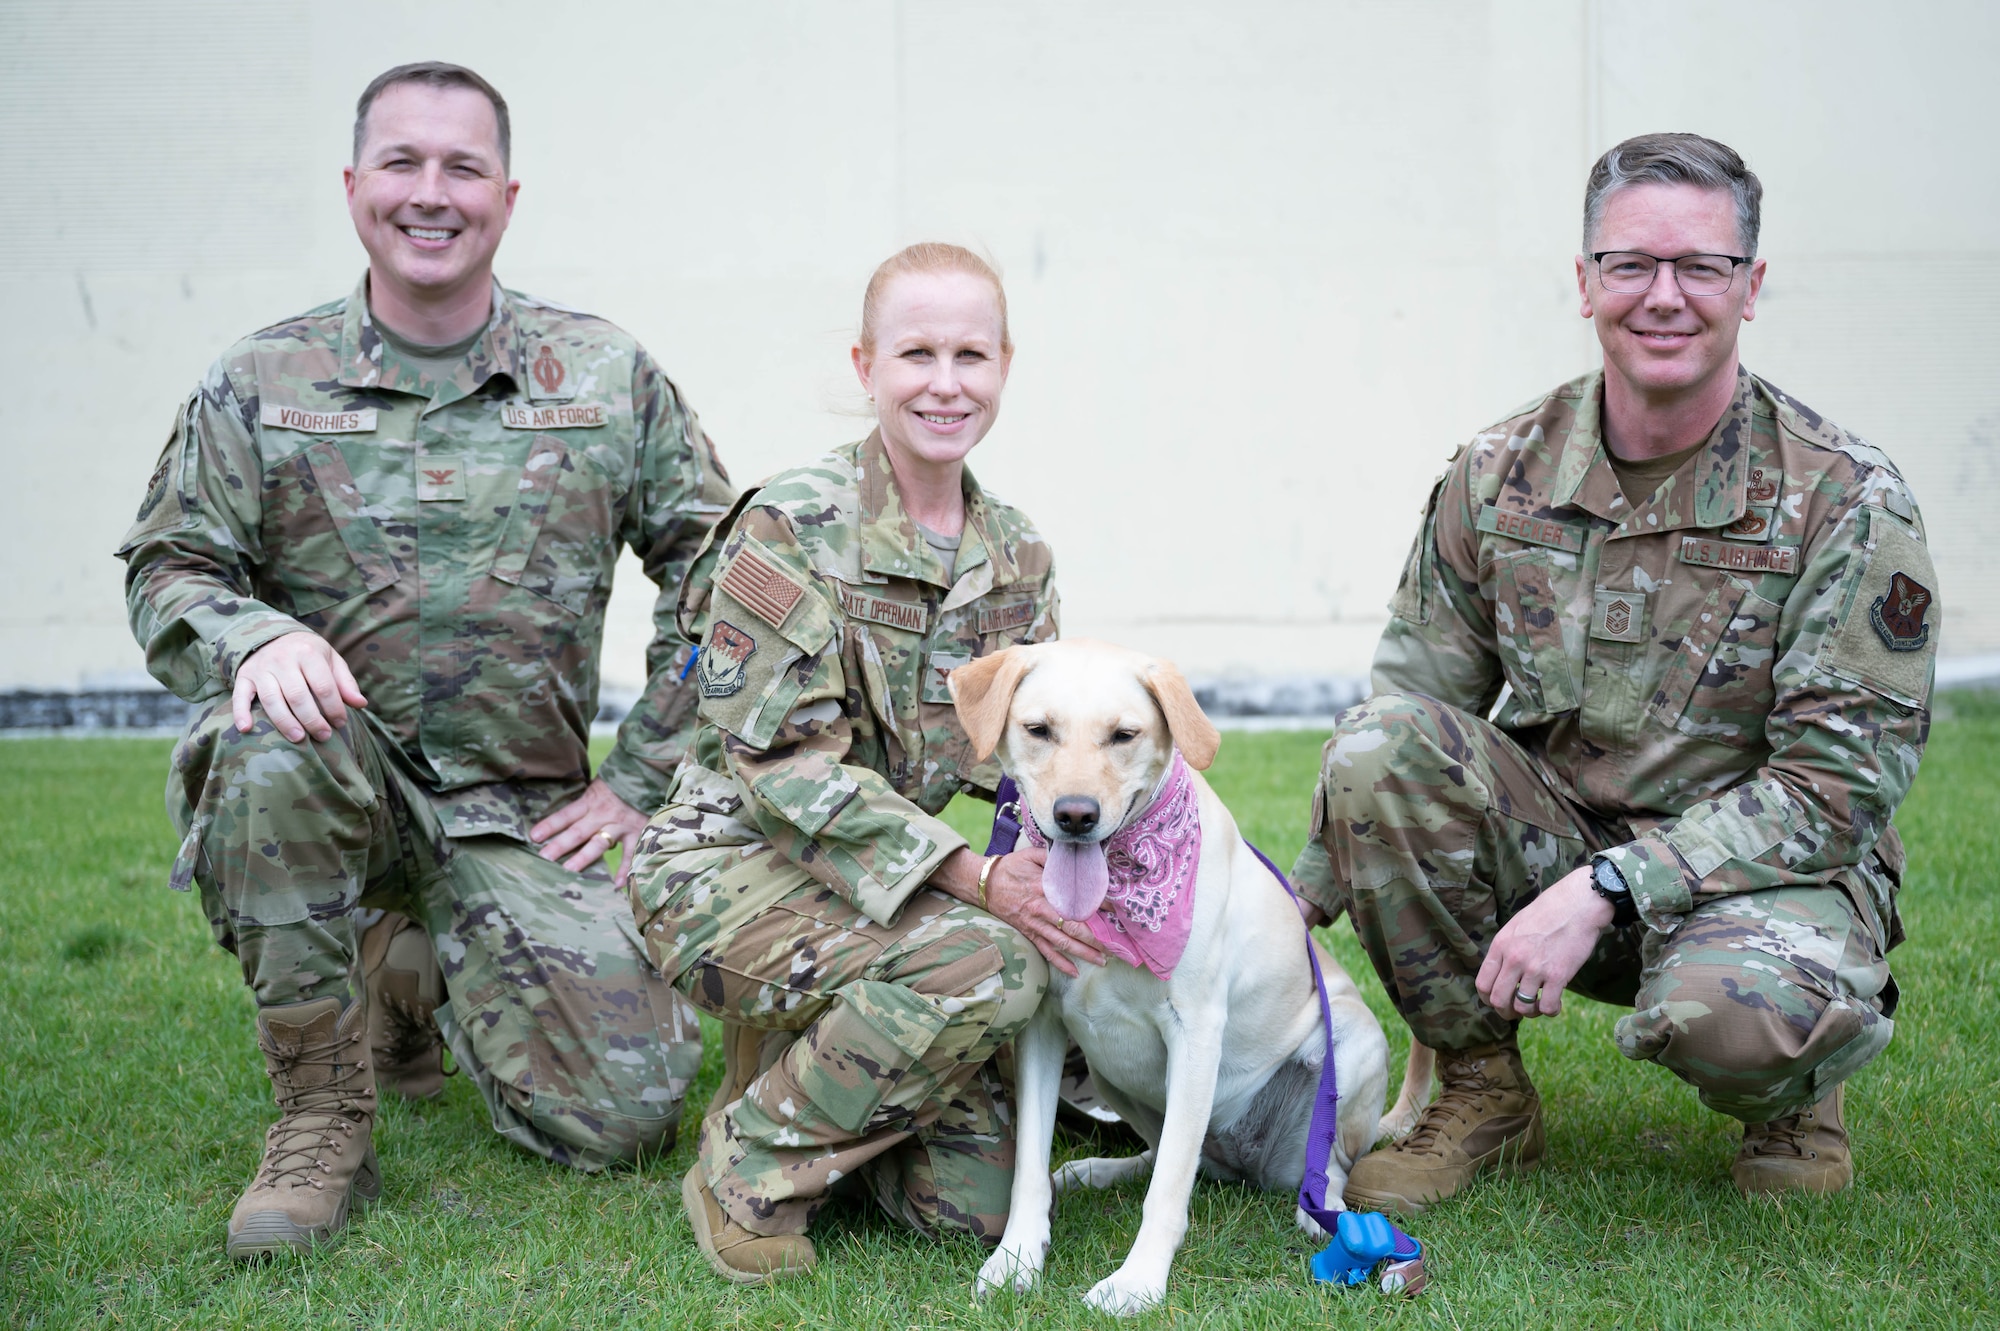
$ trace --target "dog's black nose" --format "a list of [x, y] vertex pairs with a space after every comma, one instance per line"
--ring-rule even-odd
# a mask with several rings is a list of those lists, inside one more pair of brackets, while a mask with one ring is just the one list
[[1059, 829], [1067, 835], [1078, 836], [1091, 832], [1098, 823], [1100, 812], [1099, 804], [1096, 800], [1086, 796], [1067, 796], [1056, 799], [1053, 808], [1054, 816]]

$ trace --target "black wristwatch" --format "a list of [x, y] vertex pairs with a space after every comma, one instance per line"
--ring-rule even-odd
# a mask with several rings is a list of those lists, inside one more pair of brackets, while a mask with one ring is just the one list
[[1636, 922], [1639, 918], [1636, 905], [1624, 876], [1610, 859], [1600, 854], [1591, 861], [1591, 885], [1596, 894], [1614, 906], [1613, 927], [1622, 928]]

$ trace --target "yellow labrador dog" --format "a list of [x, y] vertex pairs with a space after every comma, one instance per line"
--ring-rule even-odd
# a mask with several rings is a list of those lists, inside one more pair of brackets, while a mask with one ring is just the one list
[[[1037, 1283], [1050, 1241], [1052, 1196], [1059, 1187], [1101, 1187], [1152, 1168], [1140, 1231], [1122, 1266], [1091, 1288], [1085, 1300], [1102, 1311], [1131, 1314], [1160, 1302], [1184, 1231], [1195, 1172], [1296, 1193], [1304, 1173], [1308, 1127], [1327, 1043], [1298, 910], [1282, 886], [1246, 845], [1233, 818], [1200, 775], [1216, 754], [1220, 738], [1174, 665], [1107, 644], [1070, 640], [1009, 649], [953, 670], [948, 680], [961, 721], [981, 756], [996, 752], [1021, 791], [1024, 830], [1050, 852], [1042, 887], [1059, 911], [1089, 924], [1110, 955], [1072, 980], [1056, 972], [1038, 1015], [1017, 1041], [1017, 1164], [1007, 1231], [977, 1277], [976, 1293]], [[1337, 1209], [1348, 1169], [1375, 1141], [1387, 1085], [1386, 1037], [1345, 971], [1322, 950], [1340, 1095], [1326, 1204]], [[1153, 1148], [1134, 1158], [1072, 1162], [1053, 1180], [1049, 1168], [1059, 1078], [1069, 1037], [1081, 1046], [1100, 1094]], [[1299, 1211], [1300, 1226], [1317, 1235], [1319, 1227]]]

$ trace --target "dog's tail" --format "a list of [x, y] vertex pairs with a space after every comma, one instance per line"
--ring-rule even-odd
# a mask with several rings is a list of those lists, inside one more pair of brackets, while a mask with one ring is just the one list
[[1432, 1096], [1435, 1054], [1432, 1049], [1412, 1039], [1401, 1089], [1396, 1103], [1381, 1119], [1377, 1134], [1377, 1141], [1398, 1141], [1410, 1132]]

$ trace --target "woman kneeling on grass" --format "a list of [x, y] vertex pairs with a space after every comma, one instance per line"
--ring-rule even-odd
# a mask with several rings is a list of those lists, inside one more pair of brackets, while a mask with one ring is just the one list
[[711, 1104], [682, 1196], [700, 1248], [719, 1275], [742, 1284], [763, 1283], [813, 1266], [808, 1229], [835, 1182], [859, 1174], [883, 1209], [929, 1235], [956, 1230], [996, 1243], [1005, 1226], [1013, 1162], [1010, 1115], [988, 1060], [1035, 1012], [1047, 983], [1046, 961], [1074, 974], [1072, 957], [1101, 960], [1084, 926], [1060, 919], [1041, 893], [1039, 849], [984, 860], [936, 816], [960, 789], [992, 799], [1001, 772], [975, 759], [944, 682], [957, 664], [1058, 633], [1051, 553], [1024, 515], [982, 492], [963, 462], [995, 422], [1011, 356], [1003, 289], [989, 265], [957, 246], [921, 244], [884, 262], [868, 284], [853, 364], [880, 417], [870, 437], [770, 479], [718, 525], [681, 594], [682, 632], [698, 635], [699, 730], [665, 807], [646, 827], [629, 892], [652, 958], [673, 985], [726, 1026], [724, 1081]]

